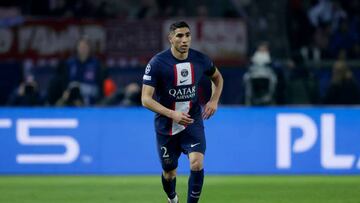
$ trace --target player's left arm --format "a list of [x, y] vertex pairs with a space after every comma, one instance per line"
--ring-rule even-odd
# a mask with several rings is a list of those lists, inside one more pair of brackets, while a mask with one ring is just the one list
[[218, 107], [218, 103], [220, 98], [223, 87], [223, 78], [221, 74], [215, 66], [215, 71], [210, 78], [211, 82], [212, 80], [213, 86], [212, 91], [212, 95], [210, 99], [205, 106], [203, 113], [202, 112], [203, 119], [207, 119], [211, 117], [216, 111]]

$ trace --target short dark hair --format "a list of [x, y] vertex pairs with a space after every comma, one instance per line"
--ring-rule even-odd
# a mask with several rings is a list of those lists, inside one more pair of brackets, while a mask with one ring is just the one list
[[190, 29], [189, 25], [185, 22], [183, 21], [177, 21], [179, 22], [175, 22], [170, 25], [170, 29], [169, 30], [170, 32], [174, 31], [179, 28], [183, 28], [185, 27]]

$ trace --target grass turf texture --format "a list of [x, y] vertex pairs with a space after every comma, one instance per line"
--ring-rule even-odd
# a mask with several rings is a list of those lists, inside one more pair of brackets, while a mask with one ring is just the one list
[[[0, 202], [9, 203], [110, 203], [166, 203], [165, 193], [163, 193], [160, 178], [156, 176], [0, 176]], [[206, 176], [205, 183], [200, 202], [205, 203], [311, 203], [356, 203], [360, 202], [360, 176]], [[180, 196], [180, 202], [186, 203], [187, 177], [183, 176], [179, 176], [177, 180], [177, 191]]]

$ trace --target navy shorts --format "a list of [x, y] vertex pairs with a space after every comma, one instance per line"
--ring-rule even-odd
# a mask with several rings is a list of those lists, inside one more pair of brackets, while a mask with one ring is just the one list
[[181, 153], [188, 154], [192, 152], [199, 152], [205, 154], [206, 147], [206, 143], [204, 129], [203, 125], [190, 125], [179, 133], [171, 136], [167, 135], [158, 134], [158, 132], [156, 136], [157, 140], [158, 153], [161, 163], [162, 167], [164, 171], [170, 171], [177, 168], [178, 164], [178, 160], [181, 154]]

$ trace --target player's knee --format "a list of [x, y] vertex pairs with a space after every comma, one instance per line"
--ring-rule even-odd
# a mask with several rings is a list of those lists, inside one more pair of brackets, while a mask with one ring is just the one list
[[163, 175], [166, 180], [171, 180], [175, 178], [176, 176], [176, 169], [174, 170], [169, 171], [165, 171], [164, 170]]
[[199, 159], [193, 159], [192, 161], [191, 159], [190, 166], [191, 170], [194, 171], [199, 171], [203, 169], [203, 162]]

